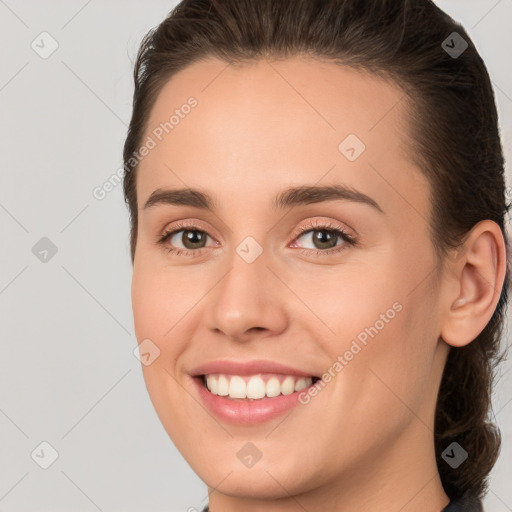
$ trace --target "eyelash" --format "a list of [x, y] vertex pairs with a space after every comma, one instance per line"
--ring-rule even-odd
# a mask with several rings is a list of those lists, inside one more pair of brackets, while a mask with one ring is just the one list
[[[312, 231], [327, 231], [336, 235], [346, 243], [341, 246], [337, 246], [333, 248], [322, 250], [302, 248], [296, 249], [303, 253], [309, 255], [313, 253], [317, 256], [323, 256], [341, 252], [346, 249], [346, 245], [353, 246], [357, 246], [357, 240], [341, 228], [333, 225], [328, 222], [315, 221], [309, 224], [294, 235], [294, 240]], [[181, 231], [198, 231], [209, 236], [207, 232], [199, 228], [198, 226], [178, 223], [171, 231], [165, 232], [162, 236], [158, 237], [157, 244], [164, 246], [172, 236]], [[173, 253], [178, 256], [182, 255], [187, 256], [199, 256], [204, 248], [193, 250], [174, 248], [170, 247], [165, 248], [168, 253]]]

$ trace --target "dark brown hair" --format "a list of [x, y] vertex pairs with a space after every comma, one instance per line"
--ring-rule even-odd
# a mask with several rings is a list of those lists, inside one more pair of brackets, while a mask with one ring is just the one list
[[[132, 117], [124, 149], [124, 191], [131, 218], [131, 257], [134, 262], [137, 239], [136, 163], [132, 157], [142, 142], [150, 112], [161, 88], [174, 74], [202, 58], [217, 57], [231, 64], [244, 64], [260, 58], [285, 58], [297, 55], [308, 55], [377, 74], [392, 80], [406, 95], [412, 144], [408, 152], [430, 182], [432, 211], [429, 226], [432, 243], [439, 260], [439, 269], [475, 224], [488, 218], [499, 225], [509, 248], [503, 220], [509, 208], [505, 195], [504, 161], [499, 134], [497, 114], [491, 82], [485, 65], [465, 30], [429, 0], [183, 0], [159, 26], [149, 32], [141, 43], [134, 70], [135, 86]], [[473, 342], [463, 348], [451, 349], [441, 382], [436, 410], [434, 438], [438, 468], [445, 491], [452, 500], [471, 494], [483, 497], [488, 488], [488, 475], [499, 455], [501, 434], [489, 417], [495, 370], [505, 355], [499, 353], [509, 282], [509, 265], [497, 307], [487, 326]], [[454, 440], [470, 455], [462, 465], [454, 469], [440, 456]], [[447, 39], [451, 48], [455, 43], [449, 38], [455, 31], [469, 46], [460, 56], [449, 54], [442, 45]]]

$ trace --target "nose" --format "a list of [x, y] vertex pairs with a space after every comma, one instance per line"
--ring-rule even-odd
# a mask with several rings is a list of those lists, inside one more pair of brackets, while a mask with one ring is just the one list
[[221, 334], [237, 342], [247, 342], [256, 337], [258, 338], [278, 335], [285, 330], [288, 324], [288, 313], [286, 307], [287, 289], [268, 266], [267, 258], [262, 254], [254, 261], [249, 263], [235, 253], [231, 261], [231, 267], [226, 271], [221, 279], [208, 295], [209, 300], [205, 313], [204, 320], [208, 329], [217, 335]]

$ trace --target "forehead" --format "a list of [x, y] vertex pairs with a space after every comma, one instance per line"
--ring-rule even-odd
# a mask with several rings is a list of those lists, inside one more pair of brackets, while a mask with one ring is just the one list
[[[395, 84], [375, 75], [336, 64], [307, 57], [295, 57], [284, 60], [261, 60], [241, 65], [234, 65], [212, 58], [192, 64], [172, 77], [161, 90], [149, 116], [144, 139], [151, 138], [155, 145], [140, 163], [137, 190], [140, 206], [156, 188], [192, 186], [221, 190], [227, 198], [240, 193], [241, 183], [248, 196], [269, 195], [269, 187], [276, 189], [322, 181], [346, 183], [381, 198], [380, 204], [396, 205], [396, 195], [410, 195], [415, 188], [425, 185], [425, 179], [414, 167], [408, 153], [408, 129], [406, 121], [406, 99], [402, 90]], [[426, 197], [412, 197], [420, 210]], [[196, 104], [193, 108], [184, 108], [188, 104]]]
[[[216, 134], [225, 129], [243, 129], [242, 136], [264, 124], [266, 129], [259, 132], [256, 140], [269, 141], [282, 141], [300, 135], [311, 140], [328, 138], [335, 141], [345, 133], [355, 133], [364, 139], [369, 139], [373, 131], [377, 134], [392, 127], [407, 132], [403, 117], [404, 93], [395, 83], [365, 71], [360, 71], [328, 61], [296, 56], [292, 58], [276, 61], [262, 59], [241, 64], [231, 64], [212, 58], [193, 63], [173, 76], [162, 88], [150, 114], [146, 130], [149, 134], [153, 128], [166, 121], [192, 97], [196, 99], [199, 107], [193, 110], [192, 120], [181, 124], [180, 130], [173, 130], [171, 139], [177, 140], [180, 132], [187, 131], [183, 126], [194, 123], [194, 118], [200, 117], [201, 122], [213, 121]], [[283, 125], [288, 127], [283, 131]]]

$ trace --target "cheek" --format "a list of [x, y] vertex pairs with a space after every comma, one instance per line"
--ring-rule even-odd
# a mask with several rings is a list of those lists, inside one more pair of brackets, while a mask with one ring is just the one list
[[149, 265], [135, 265], [132, 280], [131, 296], [136, 335], [139, 342], [144, 338], [151, 338], [162, 345], [161, 349], [170, 344], [163, 342], [172, 338], [174, 327], [190, 308], [193, 303], [193, 296], [182, 286], [187, 286], [186, 279], [177, 275], [173, 276], [164, 269]]
[[340, 268], [338, 272], [322, 276], [317, 273], [311, 280], [301, 285], [302, 289], [308, 293], [305, 302], [311, 305], [318, 317], [325, 321], [331, 332], [330, 336], [332, 348], [337, 351], [349, 349], [352, 340], [357, 339], [362, 343], [371, 339], [385, 338], [385, 334], [401, 315], [404, 299], [396, 282], [399, 278], [399, 271], [391, 265], [381, 260], [380, 264], [373, 265], [369, 264], [362, 267]]
[[[144, 265], [140, 259], [134, 266], [131, 293], [135, 332], [138, 343], [142, 343], [149, 339], [159, 349], [159, 354], [151, 364], [141, 366], [147, 390], [156, 412], [171, 438], [176, 437], [180, 431], [177, 420], [170, 413], [178, 407], [183, 397], [182, 391], [176, 377], [178, 370], [175, 364], [178, 359], [187, 338], [183, 330], [184, 322], [180, 322], [190, 308], [182, 294], [178, 293], [180, 283], [171, 278], [170, 273], [161, 268], [154, 265]], [[182, 416], [186, 416], [185, 410]]]
[[[370, 404], [378, 396], [394, 401], [392, 390], [400, 396], [415, 402], [429, 378], [429, 368], [433, 360], [437, 340], [434, 295], [428, 288], [428, 283], [418, 286], [418, 271], [412, 267], [410, 271], [404, 268], [405, 256], [401, 259], [397, 255], [366, 264], [364, 272], [358, 272], [345, 269], [339, 277], [323, 277], [316, 281], [316, 288], [324, 293], [310, 293], [308, 302], [317, 314], [331, 328], [331, 335], [323, 340], [323, 344], [332, 366], [338, 361], [331, 373], [344, 375], [339, 384], [341, 394], [361, 397], [366, 393]], [[430, 260], [421, 261], [421, 257], [416, 259], [418, 265], [430, 269]]]
[[[135, 334], [139, 344], [148, 339], [158, 348], [159, 355], [151, 364], [142, 366], [148, 389], [152, 395], [163, 393], [163, 389], [179, 391], [175, 378], [181, 378], [181, 357], [186, 350], [199, 321], [200, 307], [200, 299], [206, 291], [196, 283], [186, 270], [175, 270], [140, 259], [134, 266], [132, 281], [131, 294]], [[170, 395], [180, 396], [179, 392]]]
[[135, 267], [132, 280], [132, 287], [131, 292], [134, 321], [137, 340], [141, 342], [143, 338], [158, 339], [163, 335], [165, 320], [163, 313], [167, 308], [166, 303], [167, 298], [163, 295], [161, 290], [156, 281], [156, 276], [140, 267]]

